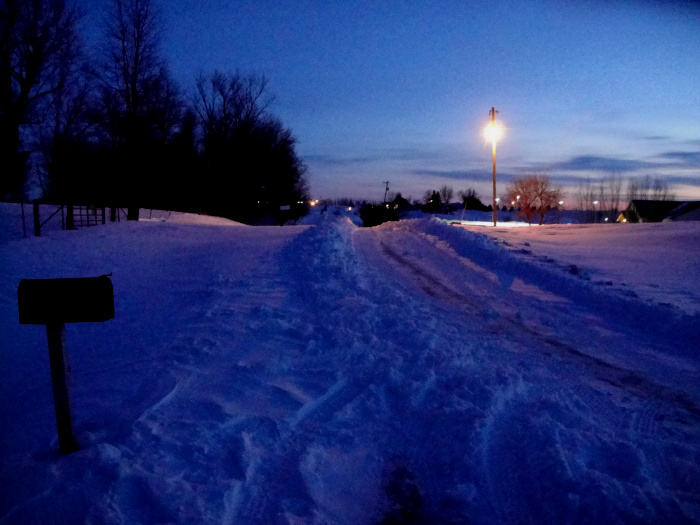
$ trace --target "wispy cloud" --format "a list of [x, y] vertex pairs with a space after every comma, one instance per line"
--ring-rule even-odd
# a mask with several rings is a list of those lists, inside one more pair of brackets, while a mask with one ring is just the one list
[[548, 170], [583, 171], [606, 171], [627, 172], [638, 171], [650, 168], [656, 167], [656, 164], [645, 161], [617, 158], [597, 156], [577, 156], [565, 161], [553, 163], [548, 166]]
[[[445, 178], [459, 180], [473, 178], [477, 176], [476, 172], [472, 172], [461, 170], [448, 170], [426, 169], [415, 169], [410, 171], [411, 174], [420, 176], [440, 178]], [[483, 177], [484, 173], [482, 171], [479, 175]]]
[[700, 186], [700, 175], [694, 176], [687, 176], [671, 175], [669, 176], [663, 176], [663, 180], [664, 180], [670, 184]]
[[426, 150], [415, 148], [387, 148], [368, 151], [366, 154], [354, 156], [347, 156], [327, 154], [312, 154], [304, 156], [304, 160], [309, 163], [327, 166], [354, 166], [385, 162], [389, 161], [394, 162], [411, 162], [415, 161], [428, 162], [433, 162], [440, 159], [445, 155], [437, 151]]
[[309, 163], [327, 166], [349, 166], [367, 164], [377, 160], [369, 156], [357, 157], [346, 157], [330, 155], [313, 155], [305, 155], [304, 160]]
[[673, 165], [677, 167], [683, 167], [696, 168], [700, 167], [700, 151], [693, 152], [673, 151], [671, 152], [667, 152], [659, 155], [660, 158], [668, 160], [675, 161]]

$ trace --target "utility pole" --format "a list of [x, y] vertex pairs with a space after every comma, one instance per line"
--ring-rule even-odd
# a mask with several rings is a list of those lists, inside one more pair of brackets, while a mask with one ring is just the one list
[[383, 182], [386, 186], [384, 198], [384, 202], [386, 202], [387, 195], [389, 188], [389, 181], [383, 181]]
[[[498, 214], [496, 198], [496, 139], [495, 134], [492, 141], [493, 172], [493, 200], [492, 204], [493, 210], [493, 221], [495, 227], [497, 224], [497, 214]], [[497, 112], [493, 106], [488, 114], [491, 118], [491, 125], [495, 130], [495, 116]]]

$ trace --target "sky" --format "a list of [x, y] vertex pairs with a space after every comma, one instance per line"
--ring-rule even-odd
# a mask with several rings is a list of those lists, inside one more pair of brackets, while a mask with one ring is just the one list
[[416, 199], [446, 183], [457, 190], [475, 188], [484, 201], [491, 198], [492, 150], [482, 135], [492, 106], [506, 131], [497, 150], [498, 194], [513, 177], [541, 171], [569, 190], [570, 199], [581, 181], [596, 181], [613, 173], [626, 177], [663, 177], [678, 198], [700, 198], [700, 3], [690, 1], [616, 0], [518, 0], [494, 2], [453, 1], [273, 0], [264, 1], [160, 0], [164, 24], [163, 52], [184, 93], [192, 90], [197, 73], [218, 70], [266, 75], [275, 98], [271, 109], [298, 139], [298, 152], [307, 165], [312, 197], [382, 200], [387, 180], [391, 191]]

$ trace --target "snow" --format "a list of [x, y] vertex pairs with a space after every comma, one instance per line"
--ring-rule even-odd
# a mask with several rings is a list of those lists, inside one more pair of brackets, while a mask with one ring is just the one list
[[[700, 522], [700, 388], [697, 238], [700, 224], [509, 227], [453, 226], [430, 219], [400, 221], [370, 229], [358, 228], [356, 212], [338, 208], [315, 212], [298, 226], [250, 227], [194, 215], [142, 214], [144, 221], [108, 224], [72, 232], [49, 229], [38, 238], [17, 236], [17, 209], [2, 204], [0, 248], [0, 395], [1, 523], [376, 523], [380, 522], [471, 523], [689, 523]], [[104, 323], [66, 325], [74, 426], [81, 450], [59, 457], [44, 328], [18, 324], [16, 293], [21, 278], [93, 276], [112, 273], [116, 318]]]
[[694, 278], [700, 275], [700, 259], [697, 255], [697, 248], [700, 244], [700, 228], [695, 222], [663, 222], [665, 223], [550, 225], [541, 227], [511, 228], [515, 223], [496, 228], [473, 224], [467, 227], [471, 231], [486, 234], [511, 251], [515, 251], [534, 259], [570, 268], [574, 266], [588, 278], [624, 292], [632, 293], [648, 301], [675, 307], [691, 313], [700, 313], [700, 279]]

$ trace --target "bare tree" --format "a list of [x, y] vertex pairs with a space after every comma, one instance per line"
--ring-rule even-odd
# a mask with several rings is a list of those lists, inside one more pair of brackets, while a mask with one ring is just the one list
[[675, 195], [670, 192], [667, 181], [657, 175], [652, 181], [651, 196], [652, 200], [663, 200], [661, 201], [675, 200]]
[[22, 135], [32, 135], [22, 129], [43, 123], [46, 115], [46, 105], [51, 98], [62, 86], [66, 78], [65, 73], [78, 54], [79, 44], [76, 29], [76, 24], [80, 16], [76, 6], [66, 6], [64, 1], [40, 0], [6, 0], [0, 4], [0, 156], [4, 164], [3, 175], [0, 179], [0, 197], [18, 200], [22, 194], [27, 171], [27, 160], [32, 151], [28, 140], [22, 140]]
[[197, 92], [194, 102], [194, 106], [203, 130], [205, 141], [214, 139], [225, 140], [230, 139], [235, 130], [245, 123], [255, 123], [263, 117], [271, 104], [272, 99], [267, 90], [269, 82], [264, 76], [244, 76], [239, 73], [229, 74], [216, 71], [210, 76], [199, 75], [196, 86]]
[[75, 171], [74, 166], [69, 167], [65, 161], [73, 155], [70, 150], [87, 141], [92, 129], [91, 107], [90, 103], [92, 84], [92, 77], [75, 68], [76, 70], [66, 72], [66, 80], [56, 92], [48, 109], [46, 121], [41, 129], [41, 160], [38, 171], [40, 184], [45, 196], [50, 195], [64, 201], [68, 197], [66, 177], [70, 177], [69, 171]]
[[633, 177], [630, 177], [627, 182], [627, 198], [628, 202], [639, 199], [639, 184], [637, 179]]
[[588, 179], [584, 182], [580, 182], [578, 187], [577, 194], [579, 202], [579, 207], [585, 214], [585, 218], [586, 222], [593, 222], [595, 217], [594, 210], [595, 193], [592, 187], [591, 179]]
[[144, 160], [152, 159], [154, 149], [162, 148], [175, 136], [183, 111], [178, 91], [167, 70], [160, 48], [162, 23], [154, 0], [111, 0], [111, 4], [104, 17], [104, 32], [102, 44], [99, 50], [101, 59], [94, 71], [99, 80], [102, 111], [100, 121], [112, 144], [119, 152], [118, 181], [114, 182], [117, 189], [115, 197], [128, 206], [128, 219], [138, 219], [138, 207], [143, 201], [156, 199], [163, 181], [158, 179], [152, 168], [144, 164]]
[[596, 222], [600, 222], [600, 216], [607, 217], [609, 210], [609, 200], [606, 183], [605, 179], [601, 179], [599, 182], [598, 193], [596, 202], [595, 209]]
[[454, 195], [454, 191], [452, 187], [447, 185], [443, 185], [439, 190], [440, 197], [443, 203], [446, 207], [449, 207], [450, 202]]
[[110, 131], [115, 142], [132, 141], [132, 135], [139, 131], [138, 119], [147, 111], [153, 90], [163, 75], [164, 62], [160, 54], [160, 24], [152, 0], [111, 0], [111, 5], [104, 18], [104, 38], [100, 50], [102, 60], [96, 72], [102, 84], [102, 97], [112, 124]]
[[627, 191], [628, 201], [637, 200], [675, 200], [675, 195], [669, 191], [668, 184], [662, 177], [656, 176], [652, 179], [650, 175], [646, 175], [642, 177], [631, 178], [628, 180]]
[[609, 208], [614, 216], [612, 219], [616, 219], [620, 209], [620, 205], [622, 186], [622, 178], [618, 172], [611, 172], [607, 179], [607, 183], [609, 200]]
[[614, 172], [608, 176], [600, 180], [597, 198], [598, 203], [594, 210], [596, 217], [604, 217], [606, 221], [615, 219], [619, 210], [621, 188], [622, 184], [621, 177]]
[[652, 185], [651, 178], [648, 174], [639, 179], [639, 199], [644, 200], [648, 200], [650, 192]]
[[520, 205], [520, 213], [525, 217], [530, 225], [535, 215], [539, 215], [539, 225], [543, 224], [545, 214], [551, 209], [556, 207], [560, 201], [564, 198], [565, 194], [562, 188], [558, 186], [554, 186], [548, 176], [542, 173], [537, 173], [517, 178], [508, 185], [506, 191], [506, 197], [508, 201], [517, 201]]
[[[279, 205], [289, 205], [306, 198], [308, 190], [304, 177], [306, 167], [297, 156], [295, 150], [296, 140], [288, 129], [268, 111], [272, 98], [267, 91], [268, 80], [261, 76], [244, 76], [239, 73], [223, 73], [218, 71], [209, 76], [200, 75], [197, 82], [194, 107], [202, 134], [202, 148], [207, 170], [201, 197], [209, 209], [238, 220], [252, 221], [261, 220], [261, 214], [279, 213]], [[235, 203], [230, 197], [236, 195]]]

